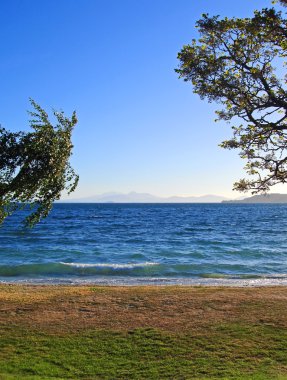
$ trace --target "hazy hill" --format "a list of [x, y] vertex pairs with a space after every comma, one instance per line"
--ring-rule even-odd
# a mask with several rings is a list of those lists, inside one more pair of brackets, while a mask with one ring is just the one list
[[226, 203], [287, 203], [287, 194], [283, 194], [275, 193], [273, 194], [266, 194], [256, 195], [242, 199], [243, 200], [224, 200], [221, 202]]
[[146, 193], [131, 192], [127, 194], [115, 193], [108, 193], [100, 195], [95, 195], [95, 196], [77, 199], [66, 200], [61, 202], [82, 203], [219, 203], [227, 199], [226, 197], [214, 195], [195, 196], [185, 197], [174, 196], [170, 197], [159, 197]]

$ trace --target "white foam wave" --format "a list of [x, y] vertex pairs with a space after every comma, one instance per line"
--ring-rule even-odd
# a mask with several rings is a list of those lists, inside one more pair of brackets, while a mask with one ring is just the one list
[[31, 279], [9, 279], [9, 281], [0, 279], [0, 284], [11, 284], [18, 283], [36, 285], [47, 285], [51, 284], [55, 285], [59, 284], [80, 285], [121, 286], [138, 286], [145, 285], [168, 286], [172, 285], [185, 286], [208, 286], [241, 287], [246, 287], [250, 288], [255, 287], [282, 286], [287, 287], [287, 278], [281, 279], [257, 279], [253, 280], [229, 279], [219, 279], [171, 278], [163, 278], [141, 277], [136, 278], [128, 277], [96, 277], [98, 278], [83, 279], [61, 278], [63, 279], [55, 278], [45, 278], [39, 279], [35, 278]]
[[60, 262], [60, 264], [78, 268], [102, 268], [123, 269], [134, 269], [132, 268], [151, 266], [159, 265], [158, 263], [154, 262], [134, 263], [117, 264], [113, 263], [93, 263], [95, 264], [88, 263], [84, 263], [64, 262]]

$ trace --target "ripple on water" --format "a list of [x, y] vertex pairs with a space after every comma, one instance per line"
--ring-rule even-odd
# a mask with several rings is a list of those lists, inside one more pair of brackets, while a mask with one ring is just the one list
[[[254, 278], [282, 280], [287, 272], [287, 234], [281, 232], [287, 230], [287, 205], [237, 205], [227, 204], [142, 205], [111, 205], [57, 204], [49, 217], [32, 230], [21, 229], [19, 216], [15, 215], [3, 225], [0, 231], [0, 276], [6, 280], [15, 278], [20, 280], [56, 278], [68, 281], [80, 281], [86, 278], [121, 278], [126, 281], [136, 278], [151, 278], [155, 281], [160, 278], [194, 280], [220, 279], [228, 282], [232, 278], [249, 279]], [[156, 263], [153, 265], [141, 265], [144, 263]]]

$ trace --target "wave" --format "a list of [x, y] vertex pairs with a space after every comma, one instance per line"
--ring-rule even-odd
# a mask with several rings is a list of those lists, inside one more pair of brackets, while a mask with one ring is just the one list
[[102, 275], [100, 274], [109, 275], [113, 275], [118, 272], [122, 275], [139, 275], [154, 272], [151, 268], [157, 268], [160, 264], [154, 262], [132, 263], [87, 263], [65, 262], [49, 262], [47, 263], [35, 263], [15, 265], [0, 265], [0, 277], [20, 277], [18, 276], [26, 277], [55, 276], [79, 276]]
[[128, 269], [139, 268], [149, 266], [155, 266], [160, 264], [155, 262], [134, 263], [119, 264], [113, 263], [93, 263], [95, 264], [87, 263], [78, 263], [60, 262], [60, 264], [69, 266], [77, 268], [102, 268], [123, 269]]
[[251, 280], [255, 279], [265, 280], [263, 279], [270, 280], [283, 279], [287, 279], [287, 274], [231, 274], [211, 273], [204, 273], [199, 275], [199, 277], [207, 279], [216, 279], [237, 280]]
[[71, 285], [116, 286], [145, 286], [149, 285], [158, 286], [168, 286], [172, 285], [183, 286], [213, 286], [236, 287], [258, 287], [281, 286], [287, 286], [287, 275], [281, 277], [267, 278], [267, 277], [252, 279], [243, 279], [238, 278], [234, 279], [230, 278], [201, 278], [163, 277], [142, 277], [120, 276], [98, 276], [82, 278], [84, 277], [58, 277], [54, 276], [46, 277], [35, 277], [31, 278], [11, 277], [4, 279], [0, 277], [0, 284], [17, 284], [40, 285]]
[[233, 281], [237, 280], [246, 281], [256, 280], [273, 281], [287, 281], [287, 274], [283, 273], [245, 273], [240, 271], [231, 273], [221, 272], [212, 272], [210, 268], [205, 267], [185, 264], [178, 265], [178, 264], [159, 263], [150, 261], [141, 262], [109, 263], [89, 263], [67, 262], [64, 261], [60, 262], [53, 262], [31, 263], [12, 265], [0, 265], [0, 280], [27, 279], [45, 279], [50, 278], [67, 279], [91, 279], [94, 281], [103, 276], [111, 279], [118, 277], [129, 279], [134, 278], [153, 278], [154, 281], [159, 278], [185, 278], [185, 282], [189, 280], [193, 281]]

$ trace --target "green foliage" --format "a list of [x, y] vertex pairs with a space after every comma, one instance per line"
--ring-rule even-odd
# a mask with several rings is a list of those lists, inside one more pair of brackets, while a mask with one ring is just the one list
[[185, 379], [251, 379], [256, 380], [287, 379], [286, 367], [287, 363], [286, 351], [287, 335], [285, 328], [270, 326], [257, 326], [238, 323], [234, 324], [216, 325], [202, 332], [171, 333], [148, 328], [119, 332], [104, 330], [87, 331], [83, 332], [51, 334], [44, 332], [22, 329], [18, 326], [12, 326], [1, 330], [0, 353], [0, 379]]
[[[281, 5], [286, 7], [287, 5], [287, 0], [279, 0], [279, 1]], [[276, 4], [278, 0], [273, 0], [272, 3], [275, 4]]]
[[27, 225], [32, 226], [42, 218], [46, 217], [51, 209], [54, 201], [60, 199], [61, 191], [66, 190], [69, 194], [77, 187], [78, 177], [69, 164], [69, 160], [73, 146], [71, 142], [71, 133], [77, 122], [76, 113], [73, 113], [71, 118], [66, 117], [63, 112], [53, 111], [57, 123], [54, 127], [49, 120], [48, 115], [38, 104], [31, 100], [34, 111], [29, 113], [32, 118], [29, 122], [33, 132], [23, 132], [13, 133], [0, 127], [0, 224], [13, 212], [28, 206], [32, 211], [25, 221]]
[[218, 119], [228, 121], [234, 120], [233, 131], [233, 137], [229, 140], [222, 142], [221, 147], [229, 149], [240, 149], [240, 156], [247, 160], [246, 170], [250, 177], [235, 183], [234, 188], [239, 191], [266, 192], [274, 184], [287, 182], [287, 158], [286, 154], [287, 140], [287, 94], [286, 90], [287, 76], [279, 74], [285, 70], [287, 51], [287, 20], [283, 18], [282, 13], [273, 8], [255, 11], [253, 17], [244, 19], [211, 17], [205, 15], [197, 22], [200, 38], [185, 46], [178, 55], [180, 63], [179, 67], [176, 71], [184, 80], [192, 83], [194, 92], [211, 102], [221, 103], [224, 109], [217, 111]]

